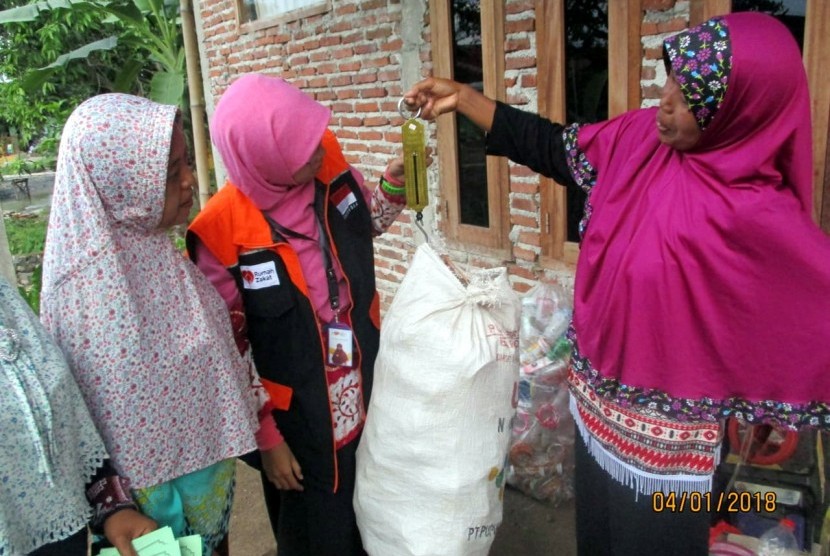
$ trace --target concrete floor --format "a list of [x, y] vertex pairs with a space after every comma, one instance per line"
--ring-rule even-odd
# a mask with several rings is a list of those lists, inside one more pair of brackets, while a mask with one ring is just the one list
[[[504, 517], [489, 556], [571, 556], [576, 554], [574, 511], [573, 501], [556, 508], [537, 501], [509, 487], [505, 494]], [[230, 556], [277, 556], [277, 551], [262, 498], [259, 474], [240, 461], [237, 466], [238, 471], [236, 496], [231, 520], [230, 535]]]

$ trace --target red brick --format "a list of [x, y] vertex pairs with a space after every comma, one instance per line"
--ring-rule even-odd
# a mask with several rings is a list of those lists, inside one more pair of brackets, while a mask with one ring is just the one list
[[393, 35], [392, 28], [389, 26], [381, 26], [373, 28], [366, 29], [365, 38], [371, 41], [380, 39], [383, 40], [387, 39]]
[[348, 32], [352, 30], [354, 26], [353, 20], [347, 20], [335, 24], [329, 29], [329, 33], [334, 34]]
[[363, 12], [366, 11], [376, 9], [382, 9], [387, 7], [387, 0], [368, 0], [359, 4], [359, 11]]
[[340, 140], [350, 139], [355, 140], [359, 139], [357, 133], [351, 130], [343, 128], [345, 129], [338, 130], [337, 135]]
[[662, 90], [662, 87], [658, 85], [649, 85], [642, 88], [642, 94], [643, 98], [652, 99], [660, 98]]
[[358, 84], [362, 84], [373, 83], [377, 82], [377, 75], [374, 73], [359, 72], [354, 75], [353, 83]]
[[535, 2], [528, 0], [520, 2], [508, 2], [506, 6], [505, 10], [508, 15], [513, 15], [525, 12], [530, 12], [535, 10]]
[[537, 88], [537, 74], [526, 74], [522, 75], [520, 79], [521, 87], [526, 88]]
[[341, 48], [343, 49], [334, 50], [332, 57], [336, 59], [340, 59], [353, 56], [356, 52], [350, 48]]
[[354, 108], [355, 112], [363, 113], [370, 112], [379, 112], [379, 107], [377, 103], [373, 103], [369, 102], [370, 103], [359, 103], [355, 104]]
[[527, 68], [536, 66], [536, 58], [533, 56], [524, 56], [520, 57], [514, 57], [506, 59], [505, 66], [506, 70]]
[[[538, 193], [539, 189], [538, 182], [530, 183], [521, 182], [517, 181], [511, 181], [511, 191], [515, 193], [521, 194], [534, 195]], [[515, 175], [511, 173], [511, 177]], [[533, 171], [528, 169], [531, 173]]]
[[538, 173], [523, 165], [515, 165], [511, 167], [511, 176], [519, 178], [538, 178]]
[[334, 102], [330, 107], [333, 111], [338, 112], [347, 112], [351, 111], [353, 107], [351, 103], [341, 102]]
[[687, 27], [687, 20], [680, 18], [675, 18], [668, 21], [658, 23], [658, 31], [661, 33], [666, 33], [677, 32], [683, 30]]
[[337, 76], [329, 78], [329, 86], [333, 87], [344, 86], [350, 85], [352, 82], [350, 76], [346, 75], [341, 75]]
[[658, 27], [656, 22], [647, 21], [649, 22], [643, 21], [641, 28], [641, 36], [650, 36], [658, 34]]
[[368, 117], [364, 119], [364, 125], [368, 127], [383, 126], [388, 125], [388, 119], [384, 117]]
[[518, 246], [513, 246], [513, 254], [516, 260], [522, 260], [534, 262], [537, 256], [535, 252]]
[[509, 53], [519, 51], [526, 50], [530, 49], [530, 39], [522, 37], [517, 39], [507, 40], [505, 43], [505, 52]]
[[519, 234], [518, 243], [530, 245], [538, 247], [541, 246], [541, 237], [539, 232], [520, 232]]
[[535, 29], [535, 20], [531, 18], [527, 18], [525, 19], [506, 21], [504, 30], [507, 35], [524, 32], [533, 32]]
[[371, 68], [375, 68], [387, 66], [391, 64], [391, 59], [387, 56], [381, 56], [383, 57], [371, 58], [366, 60], [362, 60], [363, 67]]
[[400, 69], [397, 68], [393, 69], [389, 69], [378, 72], [378, 79], [383, 82], [392, 81], [399, 81], [401, 77]]
[[362, 118], [354, 117], [341, 117], [340, 120], [340, 125], [346, 127], [356, 127], [362, 125]]
[[526, 215], [510, 214], [510, 224], [520, 226], [531, 228], [538, 228], [539, 224], [537, 217], [524, 216]]
[[341, 144], [344, 151], [353, 152], [351, 153], [358, 152], [362, 152], [366, 153], [369, 152], [369, 146], [362, 142], [356, 143], [346, 143], [341, 141]]
[[403, 45], [402, 39], [393, 39], [386, 42], [382, 44], [381, 50], [385, 52], [399, 52]]
[[341, 88], [337, 90], [337, 96], [340, 100], [359, 98], [359, 91], [353, 88]]
[[385, 97], [387, 93], [383, 87], [374, 87], [372, 88], [364, 89], [360, 90], [360, 98], [374, 98]]
[[337, 6], [335, 10], [335, 15], [338, 16], [349, 15], [353, 14], [357, 11], [358, 7], [352, 4], [348, 5], [342, 5], [342, 3], [337, 3]]
[[[337, 67], [337, 71], [344, 72], [357, 72], [360, 68], [362, 64], [358, 61], [352, 61], [340, 63]], [[332, 70], [326, 73], [333, 73], [333, 68]]]
[[536, 203], [531, 200], [527, 199], [519, 198], [514, 198], [511, 202], [511, 208], [521, 211], [532, 212], [536, 212], [538, 209]]
[[369, 141], [374, 142], [383, 140], [383, 134], [379, 131], [371, 130], [373, 131], [359, 131], [357, 134], [357, 138], [362, 141]]
[[341, 35], [341, 44], [349, 44], [363, 41], [363, 32], [356, 32], [354, 33]]

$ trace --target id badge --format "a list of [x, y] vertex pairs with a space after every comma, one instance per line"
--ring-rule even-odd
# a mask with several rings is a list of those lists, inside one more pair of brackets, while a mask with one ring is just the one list
[[343, 323], [332, 323], [327, 326], [327, 344], [328, 364], [332, 366], [343, 367], [353, 367], [353, 333], [350, 327]]

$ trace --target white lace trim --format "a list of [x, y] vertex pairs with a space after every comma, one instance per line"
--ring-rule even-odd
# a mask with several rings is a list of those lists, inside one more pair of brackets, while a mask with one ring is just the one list
[[[600, 466], [604, 470], [613, 478], [620, 483], [634, 490], [636, 501], [640, 494], [651, 495], [656, 492], [670, 493], [695, 492], [706, 493], [711, 491], [714, 473], [705, 475], [676, 474], [664, 475], [645, 472], [621, 460], [606, 449], [602, 443], [593, 438], [584, 423], [579, 412], [575, 397], [571, 395], [570, 404], [570, 409], [579, 432], [587, 448], [588, 452]], [[720, 450], [715, 451], [715, 468], [719, 462]]]

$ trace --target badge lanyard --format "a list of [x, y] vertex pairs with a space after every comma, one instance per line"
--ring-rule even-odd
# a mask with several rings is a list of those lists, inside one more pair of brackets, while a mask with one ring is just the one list
[[[318, 243], [320, 247], [324, 264], [328, 291], [329, 303], [334, 316], [334, 321], [323, 326], [326, 343], [327, 364], [339, 367], [353, 367], [353, 334], [349, 325], [339, 322], [340, 304], [339, 286], [334, 268], [330, 245], [327, 240], [327, 236], [317, 210], [315, 210], [315, 219], [317, 223], [319, 234]], [[316, 241], [307, 235], [288, 229], [281, 225], [266, 214], [265, 217], [272, 229], [285, 236], [311, 241]], [[315, 209], [319, 203], [315, 200]]]
[[339, 286], [333, 263], [333, 257], [321, 216], [324, 212], [322, 204], [326, 195], [319, 195], [320, 189], [315, 198], [315, 211], [319, 234], [319, 243], [324, 262], [328, 289], [330, 306], [334, 316], [334, 321], [324, 326], [327, 362], [329, 366], [351, 368], [353, 364], [353, 332], [348, 324], [339, 322], [340, 304]]

